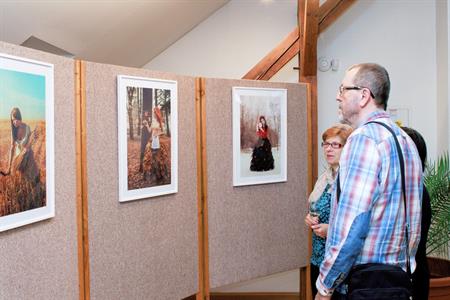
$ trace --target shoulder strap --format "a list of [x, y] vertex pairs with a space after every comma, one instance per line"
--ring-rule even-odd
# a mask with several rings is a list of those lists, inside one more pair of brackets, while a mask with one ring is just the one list
[[[406, 195], [405, 184], [405, 171], [404, 160], [400, 145], [394, 131], [387, 125], [381, 122], [375, 121], [371, 121], [366, 123], [367, 124], [371, 123], [375, 123], [380, 125], [384, 127], [391, 133], [394, 138], [399, 158], [401, 175], [402, 195], [404, 205], [405, 217], [406, 227], [405, 231], [406, 243], [406, 257], [407, 273], [411, 279], [411, 272], [409, 254], [409, 225], [407, 215]], [[336, 180], [337, 188], [337, 203], [340, 199], [341, 190], [340, 185], [340, 178], [339, 173]]]

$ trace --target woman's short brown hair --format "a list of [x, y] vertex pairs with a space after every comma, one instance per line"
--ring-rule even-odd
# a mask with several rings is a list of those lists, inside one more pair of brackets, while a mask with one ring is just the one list
[[346, 140], [352, 132], [353, 130], [351, 126], [344, 124], [336, 124], [324, 131], [322, 135], [322, 140], [325, 141], [329, 138], [338, 136], [342, 141], [345, 145]]

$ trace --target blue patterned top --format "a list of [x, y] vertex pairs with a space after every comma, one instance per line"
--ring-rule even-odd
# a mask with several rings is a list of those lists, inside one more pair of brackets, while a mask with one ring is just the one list
[[[330, 184], [327, 184], [324, 191], [320, 197], [317, 201], [316, 206], [317, 209], [320, 214], [319, 219], [319, 223], [324, 224], [328, 224], [329, 220], [331, 201], [331, 195], [328, 191], [330, 187]], [[326, 239], [318, 236], [313, 233], [312, 238], [312, 253], [310, 261], [314, 266], [320, 267], [321, 264], [324, 258], [325, 248]]]

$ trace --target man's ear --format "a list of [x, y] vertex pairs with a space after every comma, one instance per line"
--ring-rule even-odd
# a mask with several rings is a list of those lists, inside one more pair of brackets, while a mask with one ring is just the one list
[[370, 92], [366, 89], [363, 89], [361, 95], [361, 100], [360, 98], [359, 104], [360, 108], [363, 108], [369, 104], [371, 100]]

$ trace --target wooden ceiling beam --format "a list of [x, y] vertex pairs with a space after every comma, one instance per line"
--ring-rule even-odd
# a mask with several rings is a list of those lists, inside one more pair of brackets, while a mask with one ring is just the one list
[[[313, 70], [317, 68], [317, 37], [344, 13], [357, 0], [328, 0], [317, 8], [318, 0], [298, 0], [298, 10], [299, 26], [290, 33], [268, 54], [259, 62], [246, 74], [241, 78], [256, 80], [268, 80], [272, 77], [296, 55], [300, 54], [299, 60], [300, 66], [302, 62], [307, 65], [303, 67], [304, 72], [300, 71], [302, 76], [314, 76], [317, 74]], [[308, 11], [305, 16], [306, 5], [310, 5]], [[312, 4], [315, 10], [312, 10]]]
[[327, 15], [329, 15], [336, 7], [340, 5], [340, 3], [344, 0], [328, 0], [321, 5], [320, 4], [319, 13], [319, 23], [323, 21]]
[[356, 0], [328, 0], [320, 6], [319, 11], [319, 33], [323, 32], [343, 14], [350, 6], [356, 2]]
[[298, 17], [300, 30], [300, 47], [303, 51], [300, 51], [300, 79], [307, 76], [317, 76], [317, 43], [319, 31], [319, 0], [298, 0], [299, 15]]
[[263, 80], [267, 81], [269, 80], [277, 73], [293, 58], [299, 53], [299, 49], [300, 43], [299, 45], [298, 39], [297, 41], [293, 43], [289, 49], [261, 76], [262, 77], [258, 80]]
[[[271, 77], [289, 61], [299, 52], [298, 45], [298, 41], [299, 37], [298, 28], [295, 28], [292, 32], [288, 34], [283, 41], [279, 44], [246, 74], [241, 79], [263, 80], [267, 80]], [[267, 74], [271, 74], [269, 78]]]

